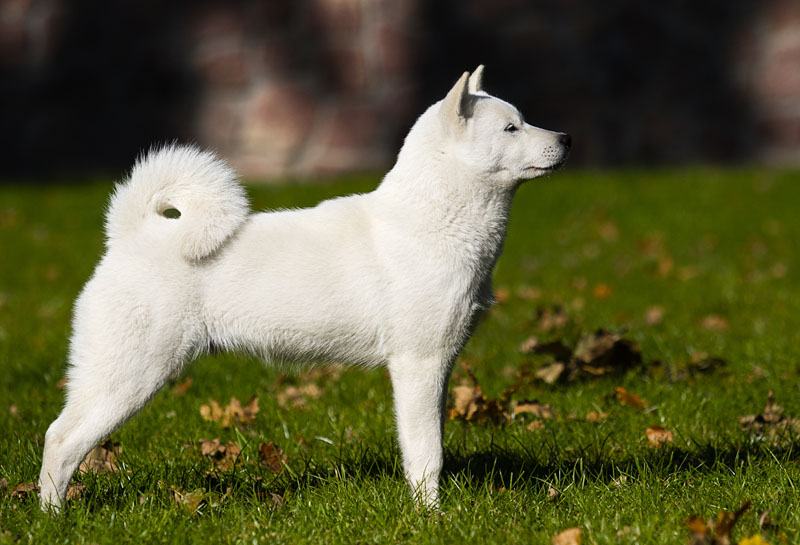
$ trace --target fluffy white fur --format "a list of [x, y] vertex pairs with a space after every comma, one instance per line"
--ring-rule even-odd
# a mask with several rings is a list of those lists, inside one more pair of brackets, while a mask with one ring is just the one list
[[[107, 251], [76, 302], [65, 408], [47, 431], [40, 479], [42, 508], [60, 508], [70, 479], [87, 452], [136, 413], [180, 366], [210, 346], [256, 351], [270, 361], [334, 361], [389, 368], [394, 391], [397, 426], [406, 477], [419, 502], [436, 506], [441, 465], [445, 399], [452, 363], [472, 332], [478, 311], [491, 305], [491, 274], [503, 244], [512, 197], [521, 182], [554, 170], [564, 162], [569, 148], [568, 136], [528, 126], [514, 107], [481, 91], [481, 66], [470, 78], [466, 72], [443, 100], [428, 109], [409, 132], [395, 165], [375, 191], [326, 201], [313, 208], [248, 215], [248, 203], [232, 169], [211, 154], [190, 147], [170, 146], [152, 152], [137, 162], [128, 180], [116, 187], [107, 215]], [[180, 218], [165, 217], [168, 209], [180, 210]]]

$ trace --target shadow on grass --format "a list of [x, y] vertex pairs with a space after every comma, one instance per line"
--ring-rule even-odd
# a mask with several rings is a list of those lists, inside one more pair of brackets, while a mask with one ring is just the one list
[[[111, 475], [82, 474], [78, 481], [85, 487], [81, 498], [70, 502], [78, 511], [92, 513], [107, 509], [129, 509], [133, 501], [155, 503], [159, 509], [176, 505], [176, 495], [200, 489], [205, 495], [203, 501], [224, 503], [228, 497], [245, 502], [265, 503], [278, 509], [290, 495], [326, 487], [332, 483], [350, 482], [357, 486], [373, 486], [372, 482], [382, 480], [402, 480], [401, 456], [393, 444], [383, 445], [378, 449], [359, 443], [332, 460], [317, 462], [310, 458], [277, 475], [258, 465], [242, 465], [226, 471], [209, 470], [207, 465], [168, 464], [168, 469], [157, 464]], [[765, 462], [784, 464], [798, 459], [800, 437], [777, 444], [758, 442], [720, 445], [696, 443], [694, 448], [669, 447], [615, 457], [602, 454], [602, 449], [587, 449], [556, 453], [550, 445], [542, 445], [538, 453], [525, 453], [496, 445], [481, 449], [446, 452], [443, 482], [456, 481], [474, 490], [518, 487], [521, 483], [530, 485], [533, 491], [539, 486], [543, 495], [547, 493], [546, 483], [568, 480], [578, 483], [590, 482], [610, 486], [623, 476], [634, 481], [680, 474], [721, 472], [728, 473]]]

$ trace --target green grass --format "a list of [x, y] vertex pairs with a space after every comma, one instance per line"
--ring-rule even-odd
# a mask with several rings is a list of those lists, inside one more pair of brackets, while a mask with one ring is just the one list
[[[36, 496], [11, 497], [14, 486], [37, 479], [45, 430], [59, 410], [72, 303], [103, 249], [102, 217], [109, 186], [0, 187], [0, 477], [9, 484], [0, 494], [0, 543], [546, 543], [565, 527], [580, 526], [585, 543], [684, 543], [690, 534], [682, 522], [692, 514], [707, 518], [751, 500], [754, 505], [733, 530], [735, 539], [759, 533], [772, 544], [800, 540], [798, 442], [789, 431], [776, 437], [740, 430], [738, 416], [760, 413], [771, 389], [788, 416], [800, 416], [800, 255], [799, 175], [792, 172], [707, 169], [673, 171], [567, 172], [522, 187], [514, 204], [506, 247], [495, 274], [495, 286], [510, 295], [487, 315], [462, 355], [490, 398], [511, 384], [516, 370], [531, 372], [542, 360], [519, 353], [519, 344], [531, 335], [570, 343], [595, 328], [620, 329], [640, 346], [646, 364], [629, 372], [552, 386], [529, 379], [513, 399], [535, 399], [551, 405], [556, 416], [531, 432], [522, 418], [501, 424], [449, 421], [445, 431], [446, 460], [441, 514], [421, 513], [408, 498], [395, 445], [390, 385], [383, 370], [291, 374], [240, 355], [205, 357], [188, 367], [174, 385], [191, 376], [193, 384], [180, 396], [170, 386], [111, 439], [121, 445], [121, 471], [76, 476], [85, 487], [61, 517], [39, 513]], [[255, 209], [310, 205], [326, 197], [374, 188], [377, 180], [347, 180], [324, 186], [250, 187]], [[225, 404], [234, 396], [243, 401], [258, 394], [261, 410], [250, 425], [227, 429], [202, 419], [199, 408], [213, 399]], [[198, 451], [198, 440], [218, 438], [243, 447], [235, 467], [218, 471]], [[318, 385], [322, 395], [306, 399], [306, 408], [285, 408], [277, 400], [287, 386], [311, 383]], [[277, 475], [258, 464], [258, 444], [274, 441], [288, 456], [287, 468]], [[570, 318], [564, 327], [542, 332], [536, 311], [561, 306]], [[698, 351], [724, 359], [725, 365], [711, 373], [683, 373]], [[644, 412], [620, 405], [611, 394], [619, 385], [652, 403]], [[673, 442], [661, 450], [648, 446], [645, 429], [658, 424], [675, 433]], [[176, 501], [175, 489], [205, 498], [196, 512]], [[652, 325], [645, 320], [646, 310], [658, 304], [664, 317]], [[708, 315], [724, 318], [726, 327], [715, 329], [703, 326]], [[767, 509], [775, 525], [759, 529], [758, 515]], [[584, 420], [591, 410], [609, 413], [601, 423]], [[453, 383], [467, 380], [459, 365]]]

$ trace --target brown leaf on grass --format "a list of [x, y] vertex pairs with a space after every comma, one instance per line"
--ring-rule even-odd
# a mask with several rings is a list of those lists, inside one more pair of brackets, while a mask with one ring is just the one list
[[230, 402], [226, 407], [222, 407], [214, 400], [210, 400], [209, 404], [200, 406], [200, 412], [204, 420], [216, 422], [220, 424], [224, 429], [236, 425], [245, 425], [253, 421], [256, 415], [259, 411], [258, 401], [258, 397], [253, 396], [244, 407], [236, 397], [232, 397]]
[[538, 338], [535, 336], [531, 336], [523, 341], [519, 346], [519, 351], [523, 354], [529, 354], [533, 353], [539, 344]]
[[800, 434], [800, 419], [795, 418], [784, 415], [784, 408], [776, 403], [772, 390], [769, 390], [768, 397], [764, 410], [759, 414], [742, 416], [738, 418], [741, 429], [748, 431], [755, 435], [763, 435], [773, 439], [785, 437], [789, 431], [791, 436]]
[[277, 401], [280, 406], [286, 408], [306, 408], [308, 399], [317, 399], [322, 396], [322, 391], [315, 383], [308, 383], [298, 387], [299, 386], [289, 385], [277, 394]]
[[612, 222], [608, 220], [605, 220], [598, 225], [598, 233], [604, 241], [608, 242], [612, 242], [617, 240], [619, 231], [616, 225]]
[[174, 501], [189, 514], [196, 516], [199, 512], [200, 507], [206, 499], [206, 493], [204, 489], [198, 488], [191, 491], [183, 491], [175, 487], [171, 487]]
[[218, 438], [211, 440], [199, 439], [199, 443], [202, 455], [207, 457], [212, 460], [215, 468], [221, 471], [226, 471], [232, 469], [238, 459], [241, 452], [241, 447], [232, 442], [222, 444]]
[[711, 331], [723, 331], [728, 329], [728, 320], [721, 316], [712, 314], [704, 317], [701, 322], [701, 326], [705, 329]]
[[495, 289], [493, 295], [494, 295], [494, 299], [497, 304], [502, 304], [508, 301], [510, 297], [511, 293], [509, 288], [504, 286], [500, 286]]
[[585, 420], [588, 422], [601, 422], [607, 419], [610, 413], [605, 412], [601, 412], [592, 410], [587, 413]]
[[569, 319], [563, 307], [557, 305], [552, 308], [539, 307], [536, 311], [535, 318], [539, 329], [544, 332], [549, 332], [558, 329], [563, 329], [567, 324]]
[[745, 512], [750, 509], [751, 501], [746, 501], [733, 513], [728, 512], [723, 510], [718, 514], [716, 522], [710, 519], [705, 523], [702, 518], [695, 515], [688, 517], [684, 522], [691, 534], [690, 541], [690, 545], [731, 545], [732, 541], [732, 531], [734, 526]]
[[649, 403], [641, 398], [636, 394], [628, 392], [624, 387], [616, 387], [614, 391], [614, 395], [619, 401], [621, 405], [631, 407], [638, 410], [643, 410], [650, 406]]
[[663, 278], [667, 277], [672, 270], [674, 266], [674, 261], [672, 257], [667, 255], [661, 257], [658, 261], [657, 268], [657, 275]]
[[586, 367], [597, 369], [606, 369], [608, 373], [613, 370], [626, 370], [642, 363], [642, 357], [639, 347], [632, 341], [622, 338], [620, 334], [609, 332], [601, 329], [592, 334], [585, 335], [580, 339], [575, 349], [574, 357], [579, 360]]
[[718, 516], [714, 529], [716, 542], [719, 545], [727, 545], [731, 542], [732, 536], [731, 536], [733, 528], [743, 514], [751, 508], [751, 501], [745, 501], [733, 514], [726, 511], [721, 511]]
[[474, 386], [460, 385], [452, 388], [452, 403], [447, 416], [452, 420], [459, 419], [469, 421], [485, 421], [490, 420], [495, 421], [502, 420], [507, 418], [506, 408], [496, 399], [488, 399], [482, 392], [481, 386]]
[[566, 368], [565, 364], [559, 362], [555, 362], [539, 369], [535, 372], [535, 376], [548, 384], [554, 384], [561, 378]]
[[192, 384], [193, 380], [191, 376], [187, 376], [185, 380], [182, 382], [174, 385], [171, 392], [175, 395], [180, 395], [185, 394]]
[[783, 278], [787, 275], [788, 267], [785, 263], [781, 262], [777, 262], [770, 268], [770, 272], [773, 277], [778, 279]]
[[513, 408], [513, 415], [516, 416], [523, 414], [528, 414], [538, 419], [552, 419], [554, 415], [552, 408], [549, 404], [542, 404], [535, 400], [529, 401], [521, 401], [515, 404]]
[[655, 425], [646, 430], [646, 434], [648, 441], [648, 445], [653, 448], [660, 448], [664, 446], [664, 444], [673, 442], [674, 437], [674, 433], [660, 426]]
[[598, 299], [602, 299], [607, 298], [611, 296], [613, 292], [613, 288], [609, 284], [603, 283], [599, 283], [594, 286], [592, 292], [594, 297]]
[[648, 325], [655, 325], [659, 323], [663, 320], [664, 314], [664, 308], [659, 305], [655, 305], [646, 309], [644, 316], [644, 322]]
[[39, 490], [39, 485], [35, 482], [23, 482], [14, 487], [9, 494], [11, 498], [16, 499], [21, 501], [25, 499], [30, 495]]
[[543, 354], [552, 356], [556, 361], [565, 363], [570, 361], [573, 356], [573, 351], [566, 346], [559, 340], [554, 341], [542, 344], [538, 344], [532, 348], [532, 352], [538, 354]]
[[712, 373], [728, 364], [725, 360], [716, 356], [710, 356], [704, 352], [693, 352], [690, 356], [689, 363], [679, 365], [656, 363], [663, 370], [671, 381], [685, 380], [701, 374]]
[[121, 451], [120, 443], [107, 440], [89, 452], [79, 467], [80, 473], [94, 473], [99, 474], [119, 471], [118, 457]]
[[542, 291], [540, 288], [523, 285], [517, 289], [517, 296], [521, 299], [528, 301], [536, 301], [542, 297]]
[[535, 373], [536, 377], [549, 384], [560, 381], [569, 382], [578, 379], [625, 371], [642, 364], [642, 357], [639, 347], [632, 341], [625, 339], [618, 333], [613, 333], [600, 329], [593, 333], [582, 335], [573, 351], [558, 340], [543, 344], [535, 343], [530, 346], [531, 353], [549, 355], [556, 360], [542, 367]]
[[280, 448], [274, 442], [265, 443], [261, 442], [258, 447], [259, 457], [261, 465], [267, 467], [273, 474], [281, 474], [284, 470], [284, 465], [288, 462], [288, 458]]
[[692, 515], [685, 520], [684, 523], [690, 531], [690, 545], [704, 545], [709, 544], [709, 534], [710, 528], [703, 520], [703, 519], [695, 515]]
[[581, 545], [582, 535], [581, 529], [577, 527], [566, 529], [552, 537], [551, 541], [552, 545]]
[[58, 381], [55, 386], [56, 391], [60, 391], [64, 389], [68, 382], [68, 377], [64, 377]]
[[70, 484], [67, 490], [66, 497], [67, 500], [76, 500], [82, 497], [86, 487], [86, 485], [79, 483]]
[[512, 395], [518, 387], [518, 382], [503, 391], [498, 399], [490, 399], [485, 396], [477, 380], [468, 365], [462, 364], [473, 386], [465, 385], [454, 386], [451, 391], [451, 397], [452, 401], [447, 412], [448, 418], [452, 420], [459, 419], [469, 421], [492, 421], [509, 420], [508, 407]]
[[449, 411], [449, 415], [450, 419], [461, 418], [465, 420], [470, 420], [480, 409], [483, 399], [482, 391], [478, 388], [466, 385], [458, 385], [451, 388], [452, 401], [452, 405]]

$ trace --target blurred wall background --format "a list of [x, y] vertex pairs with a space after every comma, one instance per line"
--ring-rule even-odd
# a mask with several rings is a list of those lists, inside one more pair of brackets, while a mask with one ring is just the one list
[[159, 141], [193, 141], [218, 150], [249, 178], [272, 179], [288, 176], [327, 175], [389, 167], [407, 130], [426, 106], [443, 97], [461, 72], [486, 63], [486, 89], [518, 105], [531, 123], [574, 135], [571, 163], [589, 166], [761, 161], [784, 164], [800, 164], [800, 3], [796, 0], [664, 0], [660, 2], [565, 0], [256, 0], [251, 2], [122, 0], [0, 0], [0, 179], [107, 174], [119, 176], [142, 150]]

